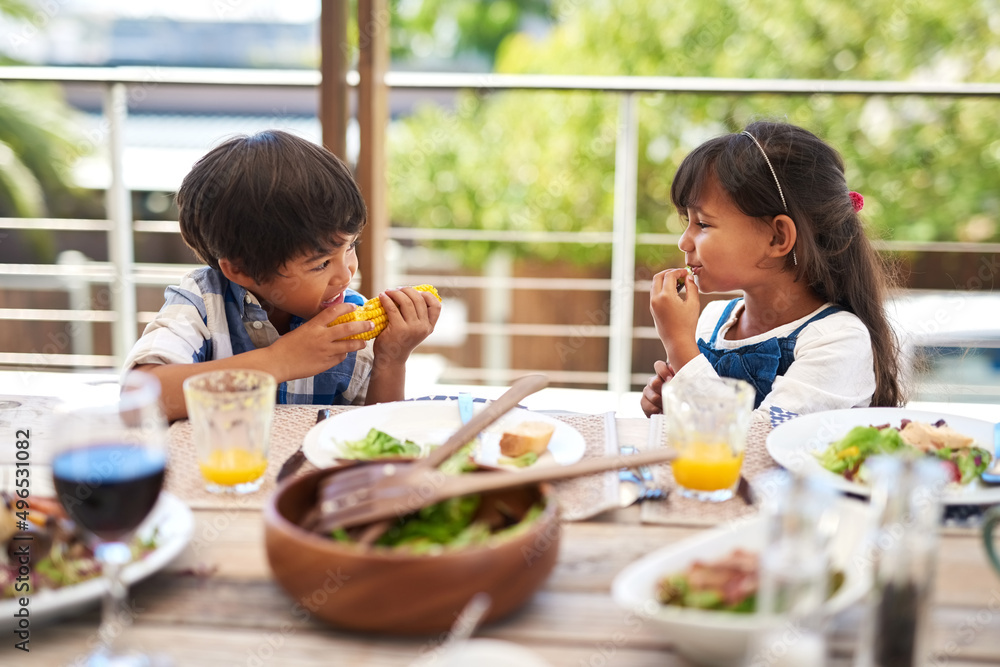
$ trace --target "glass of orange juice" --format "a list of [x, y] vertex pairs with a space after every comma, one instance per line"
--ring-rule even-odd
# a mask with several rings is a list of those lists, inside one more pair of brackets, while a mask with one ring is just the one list
[[253, 370], [231, 369], [193, 375], [184, 381], [183, 389], [200, 471], [206, 482], [206, 490], [217, 493], [249, 493], [259, 489], [264, 480], [276, 394], [276, 380], [268, 373]]
[[675, 378], [664, 385], [662, 390], [664, 422], [669, 445], [675, 449], [677, 456], [671, 465], [674, 480], [683, 496], [703, 501], [719, 502], [732, 498], [738, 485], [755, 394], [754, 388], [745, 381], [726, 378], [715, 380], [679, 380]]

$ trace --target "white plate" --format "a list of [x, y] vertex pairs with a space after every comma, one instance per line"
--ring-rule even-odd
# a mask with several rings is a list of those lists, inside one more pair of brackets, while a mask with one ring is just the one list
[[[849, 480], [822, 467], [814, 455], [826, 449], [831, 442], [841, 439], [852, 427], [887, 424], [898, 426], [902, 418], [930, 423], [944, 419], [949, 426], [959, 432], [974, 438], [979, 446], [993, 453], [993, 423], [963, 416], [901, 408], [856, 408], [807, 414], [782, 423], [769, 433], [766, 439], [767, 450], [777, 463], [794, 472], [819, 475], [840, 491], [867, 496], [870, 492], [869, 486]], [[974, 504], [988, 504], [1000, 502], [1000, 486], [988, 486], [977, 479], [964, 486], [950, 485], [942, 495], [942, 502], [947, 505]]]
[[[315, 425], [304, 438], [303, 451], [308, 461], [321, 468], [334, 465], [337, 458], [344, 458], [340, 443], [364, 438], [372, 427], [403, 440], [412, 440], [426, 448], [442, 444], [461, 425], [457, 400], [413, 400], [378, 404], [340, 413]], [[544, 414], [515, 407], [495, 422], [481, 434], [479, 449], [474, 459], [484, 465], [496, 465], [499, 455], [499, 441], [503, 431], [515, 424], [525, 421], [542, 421], [554, 425], [555, 429], [547, 450], [536, 464], [555, 463], [565, 465], [581, 460], [585, 450], [585, 440], [580, 432], [559, 420]], [[474, 408], [477, 413], [485, 408], [486, 403], [475, 403]]]
[[[766, 533], [763, 516], [756, 515], [750, 519], [721, 526], [655, 551], [628, 565], [613, 580], [612, 597], [619, 606], [654, 624], [674, 645], [676, 650], [695, 664], [734, 667], [742, 664], [751, 637], [764, 629], [766, 621], [760, 616], [661, 605], [656, 598], [657, 582], [664, 577], [684, 570], [695, 560], [716, 560], [740, 548], [760, 553], [765, 546]], [[832, 542], [831, 564], [845, 574], [844, 583], [823, 606], [824, 616], [828, 618], [860, 600], [870, 588], [871, 573], [868, 559], [855, 557], [864, 552], [864, 538], [868, 525], [868, 506], [863, 502], [841, 499], [837, 504], [840, 521]]]
[[[194, 525], [193, 516], [189, 507], [177, 497], [167, 492], [161, 492], [157, 503], [138, 531], [139, 536], [148, 538], [156, 528], [159, 546], [144, 558], [125, 567], [122, 572], [123, 580], [130, 585], [147, 577], [164, 567], [184, 549], [191, 539]], [[77, 613], [102, 597], [106, 587], [104, 578], [99, 577], [71, 586], [44, 590], [30, 595], [29, 613], [31, 622], [36, 622]], [[0, 603], [0, 627], [10, 627], [17, 621], [12, 615], [20, 608], [17, 599], [2, 599]]]

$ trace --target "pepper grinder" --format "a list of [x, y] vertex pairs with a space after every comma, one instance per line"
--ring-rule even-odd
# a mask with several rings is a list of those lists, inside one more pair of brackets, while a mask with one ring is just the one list
[[867, 618], [860, 632], [855, 667], [917, 667], [926, 664], [930, 600], [935, 572], [941, 509], [940, 496], [948, 476], [941, 462], [934, 458], [876, 457], [866, 463], [872, 483], [871, 499], [873, 524], [864, 557], [870, 559], [873, 575], [873, 586], [867, 602]]

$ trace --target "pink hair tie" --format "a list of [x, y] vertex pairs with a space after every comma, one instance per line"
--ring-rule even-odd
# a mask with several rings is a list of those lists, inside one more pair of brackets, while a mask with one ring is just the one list
[[856, 213], [862, 210], [864, 205], [864, 200], [863, 196], [859, 193], [854, 191], [850, 191], [849, 196], [851, 200], [854, 212]]

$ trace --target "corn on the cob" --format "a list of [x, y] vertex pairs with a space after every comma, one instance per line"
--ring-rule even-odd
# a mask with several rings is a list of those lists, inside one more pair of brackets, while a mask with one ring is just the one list
[[[354, 311], [341, 316], [327, 326], [332, 326], [354, 321], [372, 321], [375, 325], [373, 329], [363, 333], [346, 337], [342, 340], [366, 340], [373, 339], [385, 329], [387, 322], [387, 318], [378, 296], [370, 299], [362, 306], [357, 306]], [[441, 302], [441, 298], [434, 286], [427, 284], [423, 284], [412, 287], [417, 291], [430, 292]]]

